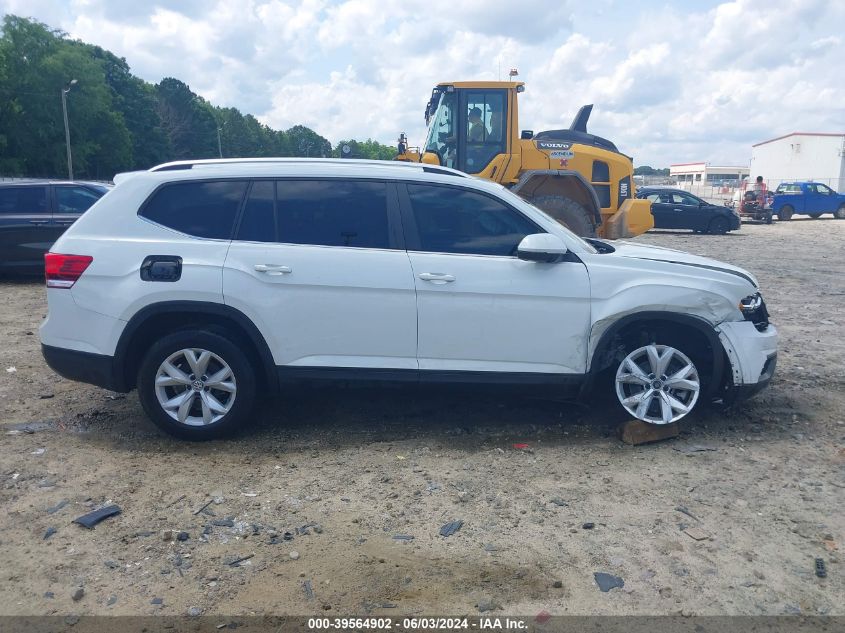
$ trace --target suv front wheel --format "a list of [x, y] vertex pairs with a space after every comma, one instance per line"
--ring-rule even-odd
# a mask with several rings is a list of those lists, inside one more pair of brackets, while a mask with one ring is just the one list
[[210, 440], [228, 435], [246, 422], [255, 404], [255, 375], [247, 357], [233, 342], [216, 333], [199, 330], [177, 332], [163, 338], [153, 345], [142, 361], [138, 374], [137, 385], [141, 404], [148, 415], [157, 426], [168, 433], [187, 440]]
[[619, 364], [615, 379], [616, 393], [619, 401], [629, 414], [642, 421], [653, 424], [668, 424], [679, 420], [691, 412], [697, 404], [702, 386], [695, 363], [684, 353], [672, 346], [653, 343], [631, 351]]

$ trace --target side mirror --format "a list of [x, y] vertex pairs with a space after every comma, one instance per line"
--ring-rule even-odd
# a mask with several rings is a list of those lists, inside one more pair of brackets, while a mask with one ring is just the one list
[[566, 254], [568, 250], [565, 244], [558, 236], [547, 233], [540, 233], [528, 235], [519, 243], [517, 250], [518, 258], [522, 260], [543, 263], [553, 263], [558, 261]]

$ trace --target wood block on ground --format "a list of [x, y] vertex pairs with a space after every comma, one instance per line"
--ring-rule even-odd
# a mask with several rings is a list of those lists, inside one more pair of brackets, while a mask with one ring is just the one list
[[661, 425], [650, 424], [637, 420], [631, 420], [620, 426], [620, 439], [626, 443], [634, 446], [674, 438], [679, 436], [679, 427], [677, 423]]

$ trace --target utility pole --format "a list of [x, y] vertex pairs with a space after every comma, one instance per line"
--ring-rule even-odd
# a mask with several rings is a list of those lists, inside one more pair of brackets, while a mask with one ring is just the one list
[[67, 102], [66, 95], [77, 82], [77, 79], [72, 79], [65, 88], [61, 89], [62, 104], [66, 141], [67, 160], [68, 172], [68, 179], [73, 181], [72, 155], [70, 143], [69, 128], [67, 110]]
[[225, 124], [225, 120], [221, 125], [217, 127], [217, 132], [218, 148], [219, 156], [222, 160], [223, 156], [222, 150], [221, 133], [222, 127], [224, 127], [226, 123]]

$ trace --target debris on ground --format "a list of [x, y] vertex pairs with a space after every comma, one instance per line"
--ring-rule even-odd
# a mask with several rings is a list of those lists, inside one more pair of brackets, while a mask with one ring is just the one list
[[560, 580], [555, 580], [553, 583], [553, 588], [557, 588], [558, 589], [563, 587], [563, 582]]
[[517, 450], [524, 450], [529, 448], [529, 444], [525, 443], [513, 443], [513, 448]]
[[827, 574], [826, 566], [825, 561], [821, 558], [815, 558], [815, 575], [820, 578], [826, 578]]
[[560, 507], [566, 507], [570, 504], [564, 500], [559, 497], [555, 497], [550, 500], [550, 503]]
[[310, 601], [314, 599], [314, 594], [311, 580], [306, 580], [302, 582], [302, 586], [306, 599]]
[[231, 561], [227, 563], [230, 566], [238, 566], [242, 563], [254, 557], [256, 554], [252, 553], [242, 557], [238, 557]]
[[679, 505], [674, 508], [675, 510], [684, 514], [697, 521], [701, 520], [691, 512], [687, 507], [682, 505]]
[[490, 598], [486, 598], [479, 601], [476, 606], [479, 612], [484, 612], [496, 610], [501, 610], [502, 606], [497, 602]]
[[176, 536], [176, 540], [182, 542], [187, 541], [190, 537], [189, 533], [185, 531], [179, 531]]
[[538, 624], [543, 624], [548, 621], [551, 617], [551, 615], [548, 611], [544, 609], [539, 612], [534, 618], [535, 622], [540, 623]]
[[210, 499], [203, 505], [195, 511], [193, 513], [195, 516], [199, 514], [208, 508], [214, 501], [214, 499]]
[[300, 556], [299, 552], [294, 550], [290, 552], [289, 556], [291, 560], [297, 560], [301, 557]]
[[203, 609], [199, 607], [195, 606], [189, 608], [188, 613], [189, 617], [198, 617], [203, 614]]
[[80, 601], [85, 595], [85, 591], [83, 587], [78, 587], [72, 592], [71, 597], [74, 602]]
[[447, 537], [451, 535], [460, 530], [463, 525], [463, 520], [458, 520], [447, 523], [440, 528], [440, 536]]
[[234, 519], [232, 517], [228, 517], [223, 519], [215, 519], [211, 521], [211, 525], [218, 527], [234, 527], [235, 525]]
[[66, 506], [70, 502], [66, 499], [59, 501], [56, 505], [47, 508], [46, 511], [49, 514], [53, 514], [57, 512]]
[[110, 505], [74, 519], [73, 522], [81, 525], [89, 529], [93, 529], [96, 524], [107, 518], [120, 514], [122, 511], [120, 507], [116, 505]]
[[602, 592], [608, 592], [614, 588], [620, 588], [624, 587], [624, 580], [620, 577], [604, 572], [595, 572], [594, 577], [595, 581]]
[[696, 453], [716, 451], [719, 450], [715, 447], [694, 444], [696, 445], [674, 446], [672, 448], [677, 451], [687, 455], [691, 455]]
[[412, 535], [401, 534], [397, 534], [392, 537], [394, 540], [405, 541], [409, 541], [414, 540], [415, 537]]
[[592, 522], [586, 522], [582, 524], [582, 529], [586, 530], [590, 530], [594, 529], [596, 523]]
[[689, 527], [683, 530], [686, 535], [697, 541], [705, 540], [710, 538], [710, 534], [704, 530], [700, 528], [696, 527]]
[[53, 536], [57, 531], [58, 530], [54, 527], [48, 527], [43, 537], [43, 540], [46, 540]]
[[164, 600], [163, 599], [158, 597], [154, 597], [151, 601], [150, 604], [155, 605], [163, 605]]
[[638, 420], [630, 420], [621, 426], [619, 430], [619, 437], [624, 443], [635, 446], [675, 438], [680, 434], [678, 423], [662, 424], [651, 424]]

